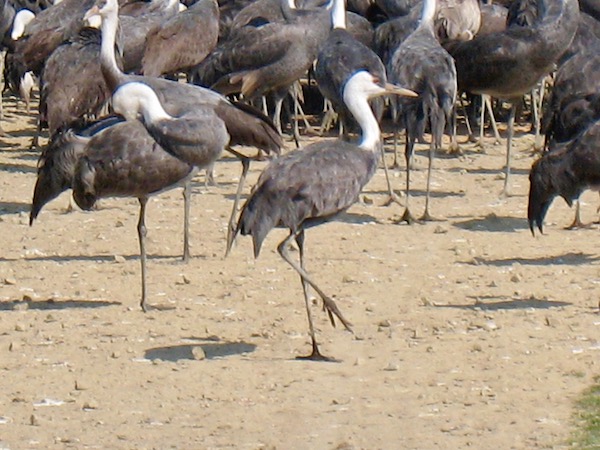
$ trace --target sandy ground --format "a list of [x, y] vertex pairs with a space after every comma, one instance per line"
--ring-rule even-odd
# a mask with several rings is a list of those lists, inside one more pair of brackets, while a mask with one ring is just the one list
[[[600, 317], [598, 313], [600, 254], [595, 244], [598, 228], [565, 231], [574, 213], [557, 199], [546, 220], [546, 235], [532, 238], [525, 220], [532, 135], [519, 133], [511, 198], [500, 198], [505, 150], [488, 138], [485, 153], [466, 143], [463, 157], [436, 159], [432, 213], [443, 221], [410, 226], [393, 223], [403, 211], [399, 205], [385, 206], [385, 183], [382, 169], [364, 191], [364, 203], [353, 206], [341, 220], [307, 232], [308, 268], [354, 325], [354, 334], [332, 327], [316, 301], [313, 311], [323, 352], [340, 360], [335, 364], [294, 360], [310, 349], [299, 277], [276, 253], [276, 246], [287, 234], [279, 229], [267, 236], [260, 259], [253, 260], [250, 238], [240, 238], [228, 259], [224, 259], [226, 224], [241, 166], [227, 157], [216, 166], [218, 187], [205, 188], [201, 177], [194, 186], [191, 230], [193, 259], [186, 266], [179, 261], [182, 244], [182, 197], [179, 189], [154, 197], [148, 206], [149, 302], [162, 308], [145, 314], [139, 309], [140, 281], [136, 227], [138, 208], [136, 199], [105, 199], [97, 211], [66, 213], [70, 192], [47, 205], [32, 228], [28, 226], [29, 207], [36, 175], [38, 152], [27, 149], [35, 123], [10, 101], [3, 124], [10, 137], [0, 139], [0, 390], [0, 449], [98, 448], [127, 449], [207, 448], [266, 449], [499, 449], [565, 448], [572, 427], [573, 401], [600, 371]], [[422, 213], [427, 159], [422, 145], [415, 159], [413, 207], [416, 214]], [[598, 194], [584, 194], [583, 218], [587, 223], [597, 219]], [[394, 171], [394, 182], [399, 190], [404, 183], [404, 172]], [[251, 186], [265, 163], [252, 165]]]

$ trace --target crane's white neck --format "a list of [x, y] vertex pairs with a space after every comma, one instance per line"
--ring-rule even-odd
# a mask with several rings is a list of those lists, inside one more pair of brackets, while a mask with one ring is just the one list
[[14, 18], [13, 22], [13, 26], [11, 32], [11, 39], [17, 40], [24, 35], [26, 25], [32, 21], [35, 17], [35, 14], [31, 11], [27, 9], [23, 9], [18, 11]]
[[153, 124], [160, 120], [173, 118], [165, 111], [156, 94], [148, 85], [137, 82], [130, 82], [119, 87], [115, 92], [112, 99], [114, 111], [123, 116], [128, 120], [134, 120], [142, 118], [145, 124]]
[[338, 28], [346, 29], [346, 15], [345, 0], [331, 0], [331, 17], [332, 29]]
[[109, 11], [102, 19], [101, 26], [102, 37], [101, 48], [102, 55], [112, 63], [111, 65], [116, 66], [115, 49], [116, 38], [118, 27], [118, 9]]
[[423, 0], [423, 8], [421, 17], [420, 26], [433, 26], [435, 18], [437, 4], [436, 6], [436, 0]]
[[362, 133], [362, 138], [359, 147], [368, 150], [377, 151], [381, 136], [379, 125], [374, 115], [368, 102], [369, 97], [385, 94], [385, 90], [374, 82], [372, 76], [363, 70], [355, 74], [346, 82], [343, 92], [343, 98], [346, 105], [361, 127]]

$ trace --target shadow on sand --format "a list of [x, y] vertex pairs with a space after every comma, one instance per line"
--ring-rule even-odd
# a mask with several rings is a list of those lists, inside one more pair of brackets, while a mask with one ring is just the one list
[[85, 308], [97, 308], [121, 305], [120, 302], [111, 301], [89, 300], [58, 300], [51, 299], [47, 300], [20, 300], [4, 301], [0, 302], [0, 311], [12, 311], [17, 309], [30, 310], [59, 310]]
[[216, 342], [211, 338], [209, 342], [198, 344], [185, 344], [162, 347], [158, 347], [146, 350], [144, 358], [150, 360], [158, 360], [174, 362], [181, 360], [197, 360], [193, 353], [193, 349], [198, 347], [202, 349], [206, 359], [222, 358], [234, 355], [238, 355], [252, 352], [256, 349], [256, 345], [243, 342]]
[[518, 298], [514, 298], [503, 300], [495, 296], [482, 296], [477, 297], [468, 297], [474, 299], [473, 304], [458, 304], [434, 305], [438, 308], [446, 308], [467, 310], [488, 311], [510, 310], [531, 309], [545, 309], [565, 307], [572, 305], [570, 302], [554, 301], [543, 299], [528, 298], [522, 299]]

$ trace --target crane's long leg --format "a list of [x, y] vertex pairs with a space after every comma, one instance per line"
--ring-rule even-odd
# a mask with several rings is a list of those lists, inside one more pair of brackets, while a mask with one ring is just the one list
[[[297, 359], [306, 359], [324, 361], [331, 361], [331, 359], [322, 355], [318, 347], [314, 325], [310, 309], [310, 303], [309, 284], [302, 276], [301, 279], [305, 303], [309, 326], [309, 331], [311, 338], [312, 351], [310, 355], [307, 356], [297, 357]], [[304, 232], [302, 229], [295, 237], [299, 250], [299, 255], [300, 267], [305, 271], [304, 258]], [[328, 311], [330, 315], [332, 314]]]
[[[334, 301], [325, 294], [315, 283], [307, 272], [290, 257], [288, 249], [292, 240], [296, 238], [303, 230], [296, 232], [291, 232], [278, 246], [278, 251], [282, 258], [300, 275], [304, 289], [305, 283], [311, 286], [322, 299], [326, 310], [329, 316], [331, 323], [335, 326], [334, 316], [337, 317], [348, 331], [352, 331], [350, 322], [345, 319]], [[312, 318], [309, 307], [309, 303], [307, 299], [307, 295], [305, 295], [305, 300], [307, 304], [307, 311], [311, 336], [313, 347], [313, 354], [306, 358], [311, 359], [319, 359], [320, 353], [314, 354], [314, 350], [317, 346]], [[303, 236], [299, 239], [303, 246]], [[302, 249], [302, 259], [303, 257], [303, 248]]]
[[190, 209], [191, 205], [191, 180], [187, 180], [185, 184], [183, 189], [184, 205], [184, 229], [183, 236], [184, 234], [183, 253], [182, 259], [184, 263], [188, 263], [190, 258], [189, 235]]
[[239, 158], [242, 164], [243, 168], [237, 188], [233, 206], [228, 225], [225, 258], [229, 254], [235, 239], [235, 231], [236, 225], [235, 220], [241, 195], [250, 164], [250, 159], [244, 155], [228, 147], [226, 150]]
[[413, 153], [414, 151], [415, 138], [407, 129], [406, 145], [405, 149], [406, 171], [406, 192], [405, 209], [403, 215], [398, 222], [399, 223], [405, 222], [410, 225], [414, 223], [415, 219], [412, 215], [409, 208], [410, 190], [410, 171]]
[[429, 211], [431, 181], [433, 161], [435, 156], [435, 151], [441, 144], [443, 133], [445, 126], [445, 119], [443, 111], [431, 111], [431, 123], [432, 133], [430, 146], [428, 156], [429, 157], [428, 164], [425, 207], [424, 215], [419, 220], [428, 221], [436, 220], [431, 215]]
[[1, 122], [4, 118], [3, 100], [2, 95], [4, 91], [5, 84], [4, 73], [5, 60], [7, 51], [3, 49], [0, 53], [0, 136], [5, 136], [8, 134], [3, 130]]
[[581, 205], [580, 200], [576, 198], [575, 203], [575, 216], [573, 221], [572, 224], [567, 227], [567, 229], [571, 230], [580, 228], [584, 228], [587, 226], [582, 222], [580, 213]]
[[140, 197], [139, 200], [140, 206], [139, 219], [137, 227], [140, 250], [141, 272], [141, 280], [142, 284], [141, 289], [141, 301], [140, 306], [144, 312], [148, 312], [148, 307], [146, 303], [146, 258], [145, 239], [147, 232], [145, 224], [145, 212], [148, 199], [145, 197]]
[[[388, 190], [388, 195], [389, 195], [388, 199], [385, 203], [385, 206], [389, 206], [392, 203], [396, 203], [401, 204], [401, 203], [397, 195], [394, 191], [392, 185], [385, 157], [385, 152], [382, 143], [380, 143], [381, 154], [382, 162]], [[395, 130], [394, 138], [396, 138], [396, 132]]]
[[503, 196], [510, 196], [509, 187], [510, 169], [511, 161], [511, 157], [512, 143], [514, 132], [514, 124], [516, 112], [516, 103], [512, 103], [511, 107], [508, 122], [507, 152], [506, 161], [505, 178], [504, 187], [502, 193]]
[[[494, 144], [499, 144], [500, 142], [500, 136], [494, 114], [493, 109], [491, 102], [491, 98], [489, 95], [485, 95], [484, 102], [490, 118], [490, 120], [494, 134], [495, 140]], [[482, 107], [483, 109], [483, 104]]]
[[458, 143], [457, 138], [457, 109], [455, 105], [452, 109], [451, 121], [451, 142], [449, 148], [449, 154], [461, 155], [462, 151]]

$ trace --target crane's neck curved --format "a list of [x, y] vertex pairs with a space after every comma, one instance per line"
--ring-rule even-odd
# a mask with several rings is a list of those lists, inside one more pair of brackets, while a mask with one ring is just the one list
[[343, 95], [344, 102], [360, 126], [362, 131], [362, 137], [358, 147], [375, 152], [378, 151], [381, 135], [379, 125], [374, 115], [368, 102], [368, 95], [365, 91], [362, 77], [355, 73], [347, 82], [344, 88]]
[[173, 117], [169, 115], [163, 107], [157, 95], [151, 87], [141, 82], [130, 82], [122, 85], [115, 91], [112, 98], [113, 108], [115, 112], [123, 116], [128, 120], [135, 120], [141, 117], [146, 125], [155, 124], [160, 120], [167, 119], [172, 119]]
[[345, 0], [332, 0], [331, 9], [331, 21], [332, 29], [338, 28], [345, 29], [347, 28], [346, 19], [346, 15]]
[[100, 63], [101, 61], [101, 69], [110, 90], [114, 92], [117, 87], [123, 80], [124, 74], [118, 67], [115, 54], [116, 37], [119, 23], [118, 18], [118, 9], [109, 12], [102, 20], [101, 30], [102, 37]]
[[32, 21], [35, 17], [35, 14], [31, 11], [27, 9], [23, 9], [18, 11], [14, 18], [13, 25], [11, 33], [11, 37], [13, 40], [17, 40], [24, 35], [26, 25]]

